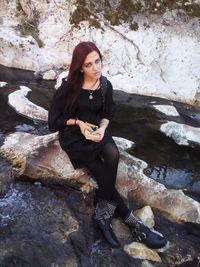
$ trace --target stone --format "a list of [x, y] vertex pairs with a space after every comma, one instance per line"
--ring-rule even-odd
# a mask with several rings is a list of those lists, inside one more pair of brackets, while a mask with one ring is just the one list
[[178, 123], [171, 121], [168, 122], [163, 124], [162, 124], [160, 128], [161, 132], [165, 133], [165, 134], [173, 139], [177, 144], [182, 145], [188, 146], [190, 141], [193, 142], [198, 145], [200, 144], [200, 128]]
[[[162, 15], [156, 15], [154, 19], [141, 13], [137, 15], [138, 31], [131, 30], [128, 23], [120, 23], [120, 25], [111, 26], [109, 22], [102, 16], [103, 12], [95, 12], [95, 20], [101, 24], [101, 28], [89, 27], [90, 16], [88, 16], [88, 20], [80, 22], [78, 31], [72, 24], [71, 19], [73, 13], [77, 7], [72, 0], [68, 1], [62, 0], [58, 1], [30, 1], [26, 0], [12, 1], [1, 0], [1, 7], [0, 14], [2, 25], [0, 34], [1, 42], [0, 64], [5, 66], [38, 71], [50, 69], [62, 69], [66, 66], [68, 68], [71, 61], [71, 55], [74, 47], [81, 40], [93, 40], [101, 50], [104, 56], [104, 70], [106, 74], [112, 82], [115, 89], [122, 90], [128, 92], [161, 97], [192, 104], [196, 101], [195, 95], [199, 82], [198, 78], [200, 62], [197, 56], [200, 52], [199, 44], [200, 36], [200, 26], [198, 20], [191, 17], [186, 20], [184, 16], [180, 16], [176, 10], [168, 10]], [[22, 30], [25, 26], [25, 21], [33, 26], [34, 30], [23, 33]], [[116, 3], [112, 3], [110, 7], [111, 13]], [[163, 18], [167, 26], [163, 30]], [[98, 6], [100, 1], [92, 1]], [[144, 24], [150, 27], [143, 27]], [[88, 1], [86, 1], [86, 8], [88, 4]], [[156, 9], [161, 9], [157, 5]]]
[[[48, 181], [67, 182], [81, 186], [88, 192], [97, 186], [92, 177], [85, 169], [74, 169], [66, 153], [61, 148], [58, 141], [57, 133], [41, 136], [37, 136], [26, 133], [19, 132], [8, 135], [0, 149], [0, 155], [6, 158], [12, 162], [12, 164], [19, 168], [19, 175], [24, 175], [33, 179]], [[200, 204], [196, 201], [187, 196], [180, 190], [167, 189], [165, 186], [144, 175], [143, 171], [147, 164], [143, 161], [136, 158], [130, 155], [119, 147], [120, 155], [120, 159], [116, 185], [119, 191], [124, 198], [131, 197], [141, 205], [148, 205], [152, 208], [158, 210], [168, 218], [173, 221], [180, 223], [185, 222], [200, 223]]]
[[131, 257], [135, 258], [144, 259], [142, 260], [147, 260], [155, 262], [162, 262], [162, 261], [160, 257], [157, 252], [148, 248], [144, 245], [140, 243], [136, 242], [132, 242], [131, 244], [123, 246], [126, 253], [128, 253]]
[[168, 116], [180, 116], [175, 107], [168, 105], [153, 105], [155, 109], [156, 109], [162, 113], [163, 113]]
[[27, 99], [27, 95], [31, 90], [31, 89], [25, 86], [20, 86], [20, 90], [15, 91], [8, 96], [8, 102], [16, 111], [17, 112], [23, 115], [32, 119], [36, 119], [44, 121], [47, 121], [48, 117], [48, 111], [41, 107], [40, 107]]
[[0, 87], [4, 87], [7, 83], [8, 82], [4, 82], [0, 81]]
[[46, 71], [43, 75], [43, 79], [48, 80], [54, 80], [56, 77], [56, 72], [53, 70], [50, 70]]

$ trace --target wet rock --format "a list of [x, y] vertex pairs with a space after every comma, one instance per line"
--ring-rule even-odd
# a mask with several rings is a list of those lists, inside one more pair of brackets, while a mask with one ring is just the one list
[[182, 145], [189, 145], [190, 140], [192, 142], [193, 142], [198, 145], [200, 144], [200, 128], [198, 128], [187, 125], [174, 122], [171, 121], [161, 125], [160, 130], [173, 139], [177, 144]]
[[26, 267], [45, 266], [78, 266], [78, 260], [71, 244], [69, 236], [79, 231], [79, 224], [73, 215], [68, 204], [62, 200], [54, 193], [46, 187], [36, 187], [27, 183], [19, 183], [13, 185], [11, 190], [7, 193], [5, 197], [0, 199], [0, 219], [3, 223], [0, 223], [1, 239], [1, 249], [0, 266], [22, 266]]
[[4, 87], [7, 83], [5, 82], [0, 82], [0, 87]]
[[19, 113], [27, 117], [29, 117], [33, 119], [44, 120], [42, 121], [47, 121], [48, 113], [46, 110], [30, 101], [26, 98], [27, 94], [31, 91], [31, 89], [25, 86], [20, 86], [20, 90], [18, 90], [12, 93], [8, 96], [8, 103]]
[[[14, 165], [19, 167], [20, 174], [35, 179], [46, 180], [69, 181], [76, 184], [82, 184], [83, 189], [85, 185], [88, 191], [92, 190], [97, 185], [85, 169], [74, 170], [66, 153], [61, 148], [57, 139], [57, 133], [44, 136], [36, 136], [26, 133], [14, 133], [7, 137], [2, 147], [0, 147], [0, 154], [10, 160]], [[180, 190], [176, 190], [168, 189], [163, 185], [151, 179], [144, 175], [143, 170], [148, 165], [144, 162], [130, 155], [119, 147], [120, 153], [120, 161], [118, 170], [117, 187], [124, 198], [131, 197], [142, 205], [149, 205], [153, 208], [157, 209], [170, 219], [179, 222], [189, 222], [200, 223], [200, 204], [186, 195]]]
[[154, 108], [168, 116], [180, 116], [175, 107], [168, 105], [154, 105], [153, 104]]
[[148, 260], [155, 262], [162, 262], [162, 261], [160, 257], [157, 252], [154, 251], [148, 248], [144, 245], [140, 243], [136, 242], [134, 242], [130, 244], [125, 246], [124, 249], [129, 255], [135, 258], [143, 259]]

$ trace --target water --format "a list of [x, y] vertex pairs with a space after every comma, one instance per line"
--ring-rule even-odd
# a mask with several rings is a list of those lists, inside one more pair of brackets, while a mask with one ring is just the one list
[[[4, 186], [1, 193], [0, 204], [0, 229], [1, 233], [0, 244], [1, 248], [0, 257], [0, 267], [30, 267], [95, 266], [141, 266], [141, 260], [132, 259], [125, 254], [122, 249], [113, 251], [102, 241], [101, 236], [91, 224], [94, 209], [93, 200], [93, 194], [85, 195], [78, 190], [71, 188], [64, 184], [52, 184], [18, 180], [14, 180], [14, 173], [11, 165], [6, 159], [0, 158], [0, 181]], [[115, 99], [117, 103], [115, 116], [111, 125], [113, 135], [123, 137], [135, 142], [135, 146], [129, 149], [129, 153], [147, 162], [148, 166], [145, 172], [149, 177], [163, 183], [170, 188], [180, 188], [185, 190], [199, 201], [200, 181], [199, 151], [198, 147], [193, 148], [176, 145], [172, 140], [159, 131], [159, 125], [165, 121], [166, 117], [155, 110], [152, 106], [152, 102], [160, 104], [167, 104], [171, 103], [176, 106], [181, 115], [181, 119], [191, 125], [200, 126], [199, 112], [190, 106], [156, 98], [128, 94], [120, 92], [115, 92]], [[33, 89], [28, 97], [33, 102], [47, 109], [53, 94], [55, 82], [36, 80], [32, 72], [28, 72], [0, 67], [0, 81], [8, 81], [7, 85], [0, 89], [0, 145], [2, 144], [7, 134], [19, 131], [40, 135], [48, 133], [47, 123], [29, 119], [18, 114], [7, 104], [8, 94], [18, 89], [21, 84]], [[196, 236], [189, 235], [183, 226], [177, 226], [155, 212], [158, 229], [169, 238], [173, 245], [162, 257], [163, 263], [155, 266], [175, 266], [169, 263], [175, 262], [189, 254], [192, 260], [196, 260], [200, 252], [196, 245], [199, 240]], [[132, 240], [129, 233], [124, 229], [124, 236], [120, 241], [123, 245]], [[120, 229], [125, 226], [120, 225]]]

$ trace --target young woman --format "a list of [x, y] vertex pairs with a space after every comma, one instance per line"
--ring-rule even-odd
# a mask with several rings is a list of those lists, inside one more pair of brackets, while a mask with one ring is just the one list
[[[107, 242], [114, 248], [119, 248], [120, 244], [112, 230], [111, 220], [116, 208], [118, 213], [122, 218], [124, 222], [128, 224], [140, 241], [152, 248], [159, 248], [164, 246], [167, 242], [165, 238], [153, 232], [138, 219], [135, 218], [132, 213], [126, 206], [115, 187], [119, 158], [118, 148], [106, 129], [112, 116], [113, 102], [113, 90], [111, 82], [107, 81], [107, 86], [106, 95], [103, 94], [102, 85], [102, 56], [99, 50], [93, 42], [81, 42], [75, 47], [67, 79], [63, 79], [62, 84], [55, 94], [49, 112], [49, 128], [51, 132], [59, 131], [59, 139], [61, 147], [68, 155], [74, 167], [74, 168], [87, 167], [96, 180], [98, 185], [97, 196], [97, 201], [94, 218]], [[97, 130], [87, 123], [98, 126]]]

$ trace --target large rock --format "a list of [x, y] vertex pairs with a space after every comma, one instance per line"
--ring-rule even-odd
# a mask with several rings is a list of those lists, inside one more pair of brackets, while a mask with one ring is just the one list
[[48, 117], [48, 111], [43, 108], [35, 104], [27, 99], [27, 97], [26, 97], [29, 92], [32, 91], [31, 89], [25, 86], [20, 86], [20, 90], [15, 91], [8, 96], [8, 102], [18, 113], [23, 115], [32, 119], [36, 119], [44, 121], [47, 121]]
[[162, 262], [161, 258], [160, 257], [157, 252], [154, 251], [148, 248], [144, 245], [137, 242], [133, 242], [130, 244], [125, 246], [124, 249], [128, 254], [134, 258], [144, 259], [155, 262]]
[[192, 142], [196, 144], [200, 145], [200, 128], [194, 127], [188, 125], [182, 124], [175, 122], [171, 121], [161, 125], [160, 130], [168, 136], [172, 138], [176, 143], [180, 145], [184, 145], [188, 146], [190, 143], [188, 142]]
[[[37, 0], [33, 1], [24, 0], [16, 1], [10, 1], [2, 0], [1, 5], [0, 14], [2, 27], [0, 33], [1, 42], [0, 45], [0, 63], [6, 66], [32, 70], [36, 71], [68, 68], [71, 60], [71, 54], [74, 47], [80, 40], [92, 40], [98, 45], [104, 56], [104, 70], [113, 82], [114, 88], [134, 93], [158, 96], [189, 103], [195, 103], [199, 98], [197, 91], [199, 84], [198, 78], [200, 63], [198, 56], [200, 52], [199, 42], [200, 38], [200, 27], [198, 19], [193, 18], [187, 19], [175, 11], [169, 11], [162, 15], [147, 16], [142, 14], [138, 14], [131, 18], [131, 22], [137, 26], [135, 30], [130, 30], [129, 26], [126, 22], [112, 27], [104, 17], [100, 16], [105, 12], [95, 12], [95, 16], [90, 16], [91, 10], [88, 10], [88, 1], [80, 1], [87, 3], [82, 8], [83, 12], [83, 21], [79, 24], [79, 28], [73, 27], [71, 19], [73, 13], [76, 9], [75, 1], [67, 1], [63, 0], [57, 1], [41, 1]], [[112, 3], [109, 12], [113, 15], [113, 8], [119, 5], [119, 0], [118, 3]], [[88, 27], [91, 20], [95, 21], [99, 27]], [[99, 1], [93, 1], [95, 6]], [[87, 16], [84, 15], [86, 10]], [[80, 16], [78, 13], [78, 20]]]
[[[74, 170], [65, 152], [61, 149], [57, 139], [57, 134], [53, 134], [42, 136], [36, 136], [26, 133], [15, 133], [8, 136], [0, 150], [0, 154], [12, 161], [14, 165], [19, 167], [20, 175], [25, 175], [33, 179], [47, 179], [45, 180], [54, 179], [61, 180], [81, 184], [84, 190], [89, 191], [96, 185], [90, 175], [84, 169]], [[172, 190], [168, 189], [163, 185], [149, 178], [143, 174], [143, 170], [147, 165], [146, 163], [130, 155], [119, 147], [121, 156], [119, 165], [117, 183], [117, 188], [124, 197], [131, 196], [138, 202], [143, 205], [148, 205], [158, 210], [168, 217], [168, 218], [177, 222], [187, 222], [200, 223], [200, 204], [194, 200], [184, 195], [184, 193], [180, 190]]]

